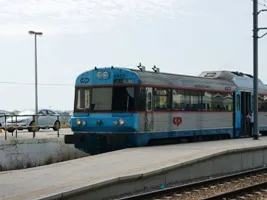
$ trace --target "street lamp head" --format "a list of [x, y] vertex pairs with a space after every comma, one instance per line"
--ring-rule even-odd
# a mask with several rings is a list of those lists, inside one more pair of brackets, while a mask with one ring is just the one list
[[38, 35], [42, 36], [44, 34], [41, 32], [36, 32], [36, 35]]
[[40, 35], [40, 36], [44, 34], [41, 32], [37, 32], [30, 30], [28, 33], [32, 35], [34, 34], [35, 35]]

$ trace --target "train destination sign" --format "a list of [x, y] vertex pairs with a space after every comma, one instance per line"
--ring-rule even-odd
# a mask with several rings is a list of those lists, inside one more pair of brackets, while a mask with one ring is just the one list
[[134, 79], [114, 79], [113, 83], [114, 81], [114, 84], [133, 84], [134, 83]]

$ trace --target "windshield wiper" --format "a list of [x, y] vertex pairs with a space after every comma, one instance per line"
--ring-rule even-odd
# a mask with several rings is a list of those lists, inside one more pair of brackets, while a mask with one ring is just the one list
[[87, 113], [89, 117], [90, 111], [93, 111], [95, 106], [95, 104], [90, 104], [89, 107], [84, 109], [84, 113]]

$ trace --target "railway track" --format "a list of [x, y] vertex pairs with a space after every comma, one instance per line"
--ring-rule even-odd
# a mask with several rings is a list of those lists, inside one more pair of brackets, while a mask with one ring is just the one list
[[227, 200], [225, 199], [232, 200], [238, 199], [253, 200], [262, 200], [267, 199], [267, 181], [262, 183], [261, 183], [246, 187], [232, 191], [217, 195], [213, 196], [209, 198], [205, 198], [205, 200]]
[[265, 197], [267, 200], [267, 167], [262, 168], [248, 171], [225, 176], [206, 180], [173, 187], [154, 191], [147, 193], [139, 194], [118, 199], [121, 200], [135, 200], [139, 199], [146, 200], [158, 200], [162, 199], [171, 200], [197, 200], [201, 199], [212, 200], [240, 199], [252, 200], [261, 199], [261, 197]]

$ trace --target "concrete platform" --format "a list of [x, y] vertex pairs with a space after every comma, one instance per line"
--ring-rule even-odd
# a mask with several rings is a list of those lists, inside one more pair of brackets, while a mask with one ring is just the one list
[[262, 166], [267, 164], [267, 137], [260, 137], [260, 140], [244, 139], [229, 140], [194, 143], [163, 146], [128, 149], [64, 162], [46, 166], [22, 170], [0, 173], [0, 199], [7, 200], [12, 199], [16, 200], [49, 199], [58, 199], [63, 196], [67, 199], [102, 199], [99, 197], [105, 197], [113, 195], [118, 195], [125, 192], [135, 192], [146, 187], [153, 187], [179, 180], [190, 178], [194, 178], [201, 175], [209, 175], [219, 173], [234, 171], [238, 171]]

